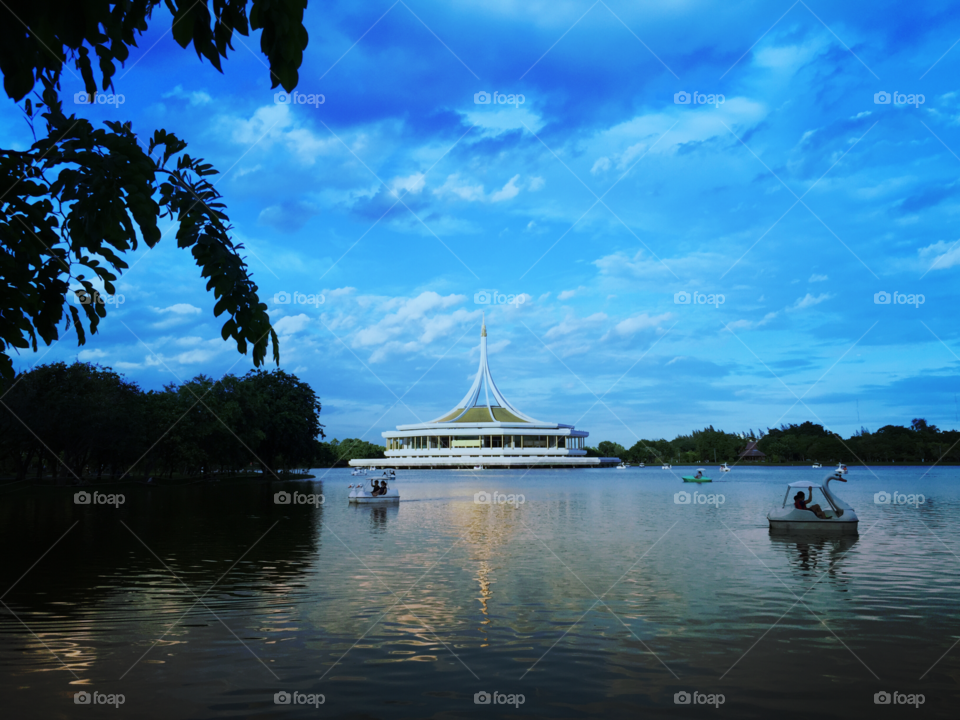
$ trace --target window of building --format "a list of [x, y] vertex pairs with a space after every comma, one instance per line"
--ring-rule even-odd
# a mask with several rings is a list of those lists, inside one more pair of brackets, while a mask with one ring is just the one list
[[504, 440], [503, 436], [492, 436], [491, 441], [491, 447], [496, 448], [503, 448], [503, 441]]

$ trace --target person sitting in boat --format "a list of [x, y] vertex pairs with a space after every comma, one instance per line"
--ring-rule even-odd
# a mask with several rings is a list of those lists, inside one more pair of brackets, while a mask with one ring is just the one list
[[819, 504], [807, 506], [812, 500], [812, 487], [809, 490], [809, 495], [805, 500], [802, 491], [798, 492], [795, 496], [795, 508], [799, 509], [812, 511], [819, 519], [827, 519]]
[[371, 496], [379, 496], [381, 493], [380, 484], [380, 480], [372, 480], [372, 487]]
[[702, 471], [700, 470], [698, 470], [696, 475], [695, 478], [698, 479], [702, 478]]

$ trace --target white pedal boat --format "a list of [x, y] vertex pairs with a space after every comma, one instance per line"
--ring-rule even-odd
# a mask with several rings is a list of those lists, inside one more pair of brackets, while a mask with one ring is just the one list
[[729, 472], [732, 470], [731, 469], [726, 462], [719, 468], [721, 472]]
[[388, 483], [388, 489], [386, 494], [377, 496], [372, 495], [372, 479], [392, 480], [394, 477], [385, 478], [374, 478], [356, 486], [351, 491], [348, 496], [349, 503], [366, 504], [374, 504], [395, 503], [400, 501], [399, 491]]
[[[808, 481], [798, 481], [789, 484], [782, 507], [771, 510], [767, 516], [771, 533], [786, 534], [800, 533], [858, 535], [859, 520], [854, 510], [830, 490], [829, 485], [832, 480], [847, 482], [839, 471], [825, 477], [822, 485]], [[826, 502], [821, 502], [819, 497], [814, 496], [810, 504], [819, 504], [826, 518], [821, 520], [813, 511], [797, 509], [794, 505], [794, 496], [797, 491], [811, 496], [813, 490], [820, 490], [819, 494]]]

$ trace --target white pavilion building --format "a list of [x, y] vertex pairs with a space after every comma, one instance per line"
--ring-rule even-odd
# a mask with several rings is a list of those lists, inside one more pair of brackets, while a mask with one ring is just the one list
[[381, 433], [386, 441], [385, 459], [350, 460], [350, 466], [363, 467], [436, 469], [511, 468], [532, 468], [611, 467], [619, 464], [620, 458], [586, 457], [585, 442], [590, 433], [565, 424], [539, 421], [523, 413], [506, 400], [492, 379], [488, 364], [485, 320], [481, 332], [480, 360], [478, 372], [469, 391], [453, 410], [430, 422], [397, 426], [396, 430]]

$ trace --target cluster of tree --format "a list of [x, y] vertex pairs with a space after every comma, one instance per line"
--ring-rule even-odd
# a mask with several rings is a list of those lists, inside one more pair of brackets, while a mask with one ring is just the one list
[[633, 464], [670, 462], [680, 464], [715, 462], [735, 462], [750, 441], [756, 442], [759, 450], [766, 455], [764, 462], [779, 463], [818, 461], [824, 463], [853, 462], [861, 461], [867, 463], [914, 462], [918, 463], [935, 461], [960, 462], [960, 430], [943, 431], [919, 418], [913, 419], [909, 427], [888, 425], [872, 433], [864, 427], [846, 439], [820, 425], [810, 422], [786, 425], [756, 432], [732, 433], [716, 430], [711, 426], [687, 435], [679, 435], [671, 441], [663, 439], [640, 440], [628, 449], [617, 443], [606, 441], [599, 443], [597, 448], [587, 448], [588, 456], [618, 457]]
[[346, 467], [351, 459], [380, 459], [384, 458], [385, 447], [357, 439], [348, 438], [342, 441], [334, 439], [329, 443], [317, 441], [313, 460], [311, 467], [321, 468], [334, 467]]
[[324, 436], [319, 419], [321, 405], [310, 385], [279, 369], [269, 372], [254, 370], [241, 377], [227, 375], [217, 381], [202, 374], [180, 385], [170, 384], [161, 391], [146, 392], [111, 369], [87, 363], [58, 363], [38, 366], [0, 385], [0, 474], [41, 479], [47, 475], [60, 483], [134, 473], [139, 476], [186, 476], [259, 470], [270, 475], [309, 466], [316, 456], [318, 439]]

